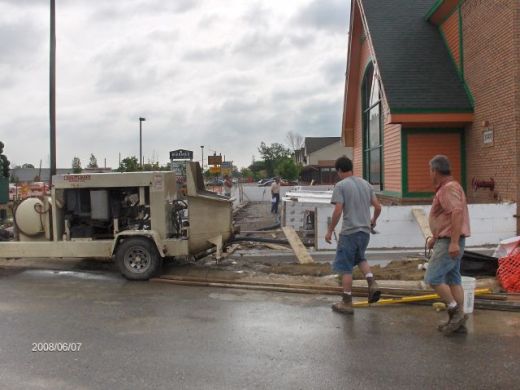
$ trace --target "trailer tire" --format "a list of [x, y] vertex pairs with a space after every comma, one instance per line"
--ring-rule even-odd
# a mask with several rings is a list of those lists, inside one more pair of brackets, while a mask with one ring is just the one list
[[155, 275], [160, 271], [162, 264], [162, 259], [159, 254], [155, 245], [151, 240], [141, 237], [133, 237], [131, 238], [126, 238], [118, 247], [116, 251], [116, 261], [117, 265], [124, 277], [130, 280], [147, 280]]

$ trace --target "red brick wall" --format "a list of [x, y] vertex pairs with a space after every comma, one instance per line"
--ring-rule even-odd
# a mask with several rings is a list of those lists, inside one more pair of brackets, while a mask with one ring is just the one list
[[447, 44], [458, 69], [460, 66], [460, 57], [459, 26], [459, 13], [457, 9], [440, 27], [440, 29], [443, 33]]
[[394, 192], [402, 192], [401, 147], [401, 125], [393, 124], [386, 124], [384, 128], [383, 144], [384, 174], [384, 190]]
[[[519, 0], [502, 0], [498, 1], [466, 0], [462, 6], [464, 77], [475, 99], [475, 119], [473, 125], [466, 128], [467, 179], [468, 197], [471, 202], [488, 202], [512, 200], [516, 201], [519, 194], [520, 157], [519, 138], [519, 82], [518, 69], [519, 63], [518, 50], [519, 10]], [[475, 191], [471, 190], [471, 181], [473, 177], [484, 179], [494, 178], [496, 185], [495, 193], [482, 189]], [[485, 147], [482, 140], [482, 134], [486, 120], [494, 132], [494, 146]]]

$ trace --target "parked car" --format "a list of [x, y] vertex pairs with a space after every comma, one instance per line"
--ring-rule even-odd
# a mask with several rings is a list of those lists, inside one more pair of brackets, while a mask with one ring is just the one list
[[[295, 181], [293, 181], [285, 179], [280, 179], [280, 185], [283, 186], [294, 186], [299, 184]], [[275, 180], [274, 178], [271, 178], [261, 184], [258, 185], [261, 186], [271, 186], [272, 184]]]
[[222, 186], [224, 182], [225, 181], [219, 178], [212, 178], [206, 182], [206, 185], [213, 186]]
[[271, 184], [276, 180], [273, 178], [269, 179], [268, 179], [264, 181], [263, 182], [258, 184], [258, 186], [265, 187], [273, 185]]
[[270, 182], [269, 186], [274, 180], [274, 178], [264, 178], [262, 179], [261, 179], [257, 182], [258, 186], [265, 186], [266, 181], [267, 182]]

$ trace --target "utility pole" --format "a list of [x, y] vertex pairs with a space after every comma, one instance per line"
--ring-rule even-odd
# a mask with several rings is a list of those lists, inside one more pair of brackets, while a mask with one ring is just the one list
[[202, 155], [201, 162], [201, 169], [203, 173], [204, 171], [204, 147], [203, 145], [199, 146], [201, 147], [201, 157]]
[[56, 174], [56, 43], [55, 20], [55, 0], [50, 0], [50, 61], [49, 94], [50, 133], [50, 183], [52, 186], [52, 176]]

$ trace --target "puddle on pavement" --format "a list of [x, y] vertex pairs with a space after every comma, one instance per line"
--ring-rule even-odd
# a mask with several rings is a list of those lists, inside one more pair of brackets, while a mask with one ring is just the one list
[[120, 277], [115, 275], [107, 274], [102, 274], [92, 273], [73, 271], [49, 270], [38, 270], [32, 269], [30, 270], [23, 270], [20, 274], [25, 276], [34, 277], [44, 278], [65, 277], [73, 278], [83, 280], [109, 280], [120, 279]]

